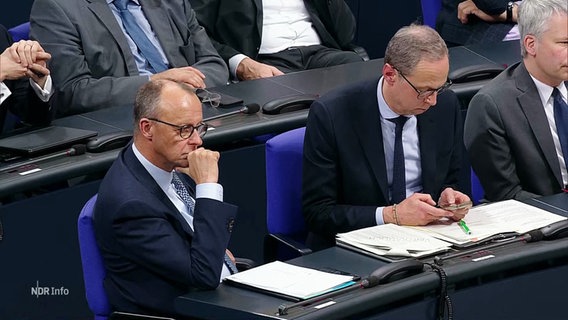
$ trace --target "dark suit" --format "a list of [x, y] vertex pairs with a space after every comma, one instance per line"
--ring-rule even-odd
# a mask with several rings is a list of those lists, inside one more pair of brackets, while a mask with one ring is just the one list
[[[115, 17], [105, 0], [35, 0], [31, 12], [31, 36], [41, 42], [45, 49], [52, 54], [53, 58], [50, 64], [55, 85], [58, 87], [53, 103], [57, 108], [58, 115], [81, 113], [107, 107], [121, 105], [132, 105], [138, 88], [148, 81], [148, 76], [140, 76], [126, 38]], [[228, 70], [211, 43], [204, 29], [198, 25], [195, 15], [187, 0], [140, 0], [143, 11], [162, 47], [171, 67], [194, 66], [206, 75], [205, 82], [207, 86], [225, 85], [228, 79]]]
[[561, 192], [563, 187], [560, 166], [556, 153], [549, 124], [537, 89], [524, 64], [521, 62], [511, 66], [485, 86], [473, 97], [470, 103], [465, 123], [464, 141], [473, 167], [484, 189], [486, 199], [490, 201], [509, 199], [522, 199]]
[[[48, 103], [42, 101], [32, 89], [28, 78], [16, 80], [5, 80], [4, 83], [10, 90], [11, 94], [0, 106], [0, 133], [2, 132], [6, 116], [8, 110], [17, 116], [24, 123], [35, 125], [48, 124], [51, 119], [51, 115]], [[0, 54], [13, 43], [11, 36], [5, 27], [0, 24]]]
[[[115, 310], [151, 314], [174, 315], [174, 299], [192, 288], [216, 288], [219, 283], [225, 251], [229, 242], [231, 227], [237, 212], [237, 207], [214, 200], [202, 198], [197, 199], [194, 212], [194, 229], [199, 231], [194, 233], [178, 210], [135, 156], [131, 146], [123, 150], [106, 175], [100, 186], [98, 199], [96, 204], [94, 222], [97, 241], [102, 253], [107, 272], [105, 287], [110, 302]], [[193, 190], [187, 183], [188, 190]]]
[[[201, 25], [205, 27], [220, 55], [226, 62], [235, 55], [241, 53], [257, 60], [260, 47], [263, 20], [262, 0], [190, 0], [194, 7]], [[354, 38], [356, 27], [355, 19], [347, 4], [342, 0], [316, 0], [312, 1], [304, 1], [311, 17], [313, 26], [320, 37], [323, 46], [343, 50], [349, 50], [350, 45]]]
[[[334, 234], [376, 225], [375, 212], [377, 207], [390, 205], [388, 194], [388, 185], [377, 93], [378, 80], [370, 80], [337, 90], [323, 96], [312, 104], [308, 118], [304, 148], [303, 177], [303, 200], [304, 216], [310, 232], [307, 243], [315, 249], [334, 245]], [[436, 202], [445, 187], [449, 186], [457, 188], [461, 161], [462, 140], [462, 125], [458, 100], [453, 92], [449, 91], [438, 96], [437, 105], [417, 117], [417, 128], [420, 145], [423, 193], [429, 193]]]
[[[503, 39], [513, 27], [515, 23], [488, 23], [472, 15], [469, 16], [469, 20], [467, 24], [462, 24], [458, 18], [458, 4], [466, 0], [442, 0], [442, 6], [437, 18], [436, 29], [444, 40], [453, 45], [466, 45], [482, 43], [489, 43], [502, 41]], [[506, 11], [507, 3], [511, 0], [473, 0], [477, 7], [484, 12], [490, 15], [498, 15]]]

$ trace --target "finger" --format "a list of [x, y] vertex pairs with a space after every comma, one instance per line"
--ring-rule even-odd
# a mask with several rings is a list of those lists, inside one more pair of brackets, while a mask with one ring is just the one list
[[46, 76], [50, 74], [50, 70], [46, 67], [42, 65], [35, 63], [28, 68], [32, 73], [33, 73], [40, 77]]
[[278, 69], [274, 67], [271, 67], [272, 75], [274, 76], [283, 75], [284, 73]]
[[22, 44], [23, 50], [23, 54], [22, 58], [25, 59], [26, 63], [26, 66], [30, 66], [34, 61], [32, 58], [32, 47], [33, 43], [30, 41], [23, 41], [23, 46]]

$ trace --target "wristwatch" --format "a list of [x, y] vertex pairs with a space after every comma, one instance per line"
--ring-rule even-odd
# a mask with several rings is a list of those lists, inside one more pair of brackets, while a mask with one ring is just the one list
[[514, 3], [515, 2], [511, 1], [507, 3], [506, 12], [506, 22], [512, 22], [513, 20], [513, 9]]

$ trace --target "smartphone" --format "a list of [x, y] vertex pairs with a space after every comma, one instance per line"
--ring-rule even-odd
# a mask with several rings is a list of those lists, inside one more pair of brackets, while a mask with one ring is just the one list
[[469, 201], [458, 204], [453, 204], [445, 206], [440, 206], [440, 208], [446, 210], [450, 211], [454, 211], [464, 209], [468, 209], [472, 207], [472, 201]]

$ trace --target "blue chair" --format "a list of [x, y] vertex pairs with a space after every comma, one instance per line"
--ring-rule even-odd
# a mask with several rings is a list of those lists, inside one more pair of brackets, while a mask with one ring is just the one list
[[481, 203], [483, 198], [484, 198], [484, 191], [482, 186], [480, 182], [473, 169], [472, 167], [471, 172], [471, 183], [472, 201], [474, 205], [480, 204]]
[[421, 0], [422, 15], [423, 19], [423, 24], [435, 28], [437, 15], [441, 9], [441, 0]]
[[30, 26], [30, 22], [26, 22], [11, 28], [7, 31], [11, 34], [14, 42], [15, 42], [22, 40], [28, 40], [29, 38]]
[[96, 194], [88, 200], [81, 211], [78, 220], [78, 235], [81, 258], [86, 296], [89, 307], [94, 314], [94, 319], [97, 320], [130, 319], [128, 320], [144, 319], [148, 320], [151, 319], [174, 320], [170, 318], [166, 318], [121, 312], [113, 312], [107, 297], [103, 284], [106, 275], [106, 271], [104, 266], [102, 257], [96, 242], [92, 218], [93, 218], [94, 207], [98, 196]]
[[264, 245], [264, 261], [269, 262], [277, 259], [284, 260], [292, 257], [311, 253], [310, 249], [306, 247], [305, 242], [307, 232], [302, 212], [302, 170], [303, 144], [305, 128], [299, 128], [278, 135], [266, 141], [266, 178], [267, 200], [267, 222], [268, 234], [265, 238]]

